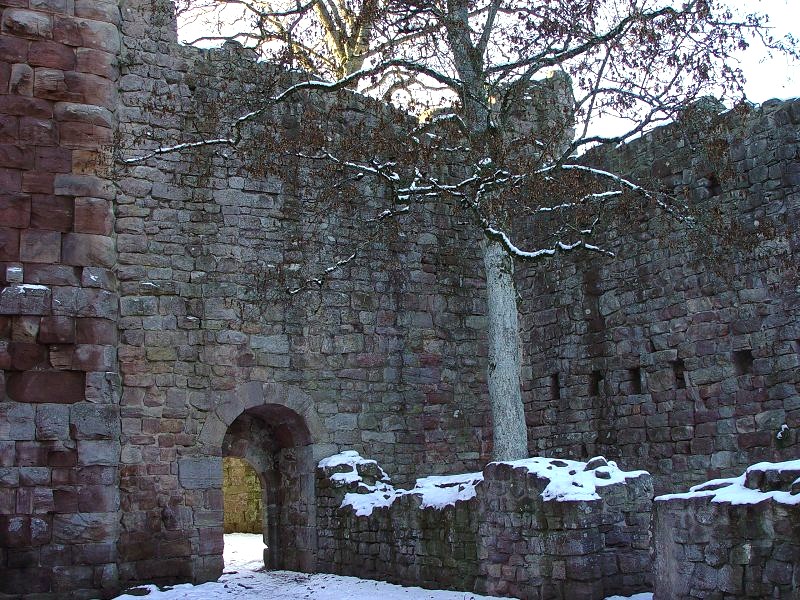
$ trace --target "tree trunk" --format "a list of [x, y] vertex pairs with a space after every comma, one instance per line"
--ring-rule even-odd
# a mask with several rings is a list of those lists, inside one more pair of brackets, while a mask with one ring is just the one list
[[515, 284], [513, 278], [513, 260], [499, 242], [485, 238], [482, 245], [485, 269], [487, 291], [488, 333], [488, 377], [489, 397], [493, 420], [494, 460], [515, 460], [528, 457], [526, 424], [520, 386], [521, 354]]

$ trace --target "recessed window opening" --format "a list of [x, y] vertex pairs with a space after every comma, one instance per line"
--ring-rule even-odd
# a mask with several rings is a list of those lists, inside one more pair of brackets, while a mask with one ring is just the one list
[[715, 197], [720, 195], [722, 190], [720, 181], [716, 175], [712, 173], [707, 176], [708, 182], [709, 182], [707, 188], [709, 193], [711, 197]]
[[752, 350], [748, 349], [743, 349], [741, 350], [737, 350], [733, 352], [733, 359], [734, 369], [737, 376], [752, 374], [753, 370], [753, 360]]
[[676, 389], [686, 389], [685, 370], [685, 365], [683, 359], [678, 359], [672, 362], [672, 366]]
[[551, 400], [561, 400], [561, 391], [560, 378], [558, 373], [555, 373], [550, 376], [550, 392]]
[[598, 370], [596, 370], [591, 373], [589, 385], [589, 395], [596, 396], [600, 395], [602, 389], [604, 378], [602, 372]]
[[636, 395], [641, 394], [643, 389], [642, 382], [642, 375], [640, 367], [636, 367], [628, 369], [628, 373], [631, 385], [631, 393]]

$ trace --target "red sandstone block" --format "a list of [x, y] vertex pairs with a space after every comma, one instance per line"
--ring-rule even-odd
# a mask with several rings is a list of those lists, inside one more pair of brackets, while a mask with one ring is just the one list
[[34, 228], [67, 232], [71, 230], [74, 219], [74, 199], [62, 196], [38, 195], [32, 195], [31, 206], [31, 219], [30, 226]]
[[30, 0], [30, 7], [33, 9], [53, 12], [62, 13], [67, 12], [67, 0]]
[[93, 198], [76, 198], [75, 202], [74, 231], [78, 233], [87, 233], [103, 235], [110, 235], [113, 231], [114, 216], [112, 203], [108, 200]]
[[52, 120], [32, 117], [22, 117], [19, 122], [20, 134], [20, 141], [27, 145], [46, 146], [54, 146], [58, 144], [58, 131], [56, 125]]
[[117, 58], [117, 54], [91, 49], [79, 48], [77, 51], [77, 64], [74, 70], [85, 73], [89, 73], [113, 80], [117, 79], [119, 74]]
[[0, 261], [19, 261], [19, 230], [10, 228], [0, 227]]
[[73, 344], [76, 340], [76, 328], [75, 319], [64, 316], [53, 316], [51, 317], [44, 317], [41, 319], [38, 337], [39, 344]]
[[75, 93], [79, 99], [73, 101], [102, 106], [110, 110], [115, 109], [116, 99], [116, 84], [108, 79], [89, 73], [80, 73], [74, 72], [64, 72], [65, 81], [69, 91]]
[[31, 202], [31, 197], [26, 195], [16, 194], [0, 194], [0, 223], [8, 227], [19, 228], [26, 228], [30, 225]]
[[67, 148], [76, 149], [94, 149], [100, 146], [112, 144], [113, 136], [112, 129], [84, 123], [70, 122], [65, 122], [60, 124], [60, 137], [62, 145]]
[[81, 486], [78, 493], [79, 511], [84, 512], [110, 512], [118, 509], [118, 494], [117, 490], [110, 486], [101, 486]]
[[53, 37], [54, 29], [52, 16], [31, 10], [17, 9], [8, 9], [4, 11], [2, 19], [2, 32], [8, 34], [19, 37], [49, 39]]
[[26, 193], [37, 194], [52, 194], [53, 190], [54, 174], [40, 171], [27, 171], [23, 173], [22, 184], [22, 191]]
[[54, 511], [55, 513], [70, 514], [78, 512], [78, 496], [77, 491], [73, 488], [63, 489], [56, 489], [53, 491]]
[[28, 371], [11, 373], [7, 379], [6, 390], [9, 397], [18, 402], [72, 404], [84, 400], [85, 374], [77, 371]]
[[72, 345], [59, 345], [50, 349], [49, 356], [49, 362], [51, 367], [57, 370], [69, 370], [73, 368], [74, 346]]
[[117, 327], [115, 323], [106, 319], [78, 319], [76, 325], [75, 340], [80, 344], [102, 344], [111, 346], [117, 343]]
[[57, 231], [28, 229], [22, 231], [20, 235], [20, 259], [22, 262], [45, 263], [51, 264], [60, 262], [61, 242], [61, 233]]
[[47, 40], [31, 42], [28, 54], [28, 64], [35, 67], [46, 67], [68, 71], [74, 69], [77, 62], [75, 50], [71, 47], [55, 42]]
[[28, 59], [28, 51], [29, 41], [10, 36], [2, 36], [0, 39], [0, 60], [12, 63], [26, 63]]
[[115, 53], [120, 50], [120, 36], [118, 28], [112, 23], [96, 20], [76, 17], [56, 16], [53, 21], [52, 30], [52, 36], [54, 40], [73, 46], [85, 47]]
[[116, 250], [113, 238], [105, 236], [77, 233], [69, 233], [63, 236], [62, 245], [62, 260], [64, 264], [79, 266], [99, 266], [112, 267], [116, 260]]
[[62, 196], [75, 196], [92, 197], [113, 200], [115, 196], [115, 190], [113, 185], [110, 181], [91, 175], [82, 175], [60, 174], [55, 178], [55, 194]]
[[0, 190], [9, 193], [17, 192], [21, 191], [22, 172], [20, 170], [0, 168]]
[[0, 144], [0, 163], [3, 167], [26, 170], [33, 169], [34, 163], [34, 154], [32, 148], [25, 148], [11, 144]]
[[0, 95], [0, 114], [24, 116], [31, 116], [45, 118], [52, 118], [53, 114], [52, 104], [46, 100], [10, 94], [6, 95]]
[[51, 467], [73, 467], [77, 466], [77, 451], [64, 448], [59, 448], [55, 449], [51, 449], [48, 453], [47, 458], [47, 465]]
[[17, 441], [15, 449], [15, 461], [18, 466], [47, 466], [49, 450], [50, 449], [41, 442], [25, 441]]
[[10, 69], [8, 75], [7, 82], [9, 93], [28, 97], [33, 95], [34, 85], [34, 72], [33, 68], [26, 64], [14, 64]]
[[12, 66], [9, 64], [4, 62], [0, 62], [0, 91], [5, 92], [9, 89], [9, 84], [11, 77], [11, 72]]
[[0, 115], [0, 143], [13, 143], [17, 141], [19, 136], [18, 121], [18, 117], [7, 115]]
[[67, 286], [76, 286], [80, 285], [79, 268], [63, 265], [30, 264], [25, 266], [25, 277], [30, 283], [46, 285]]
[[75, 347], [73, 359], [73, 368], [77, 370], [92, 372], [105, 372], [114, 370], [116, 353], [113, 347], [93, 344], [83, 344]]
[[78, 91], [71, 89], [67, 81], [65, 72], [57, 69], [40, 67], [35, 69], [34, 74], [34, 94], [36, 98], [50, 100], [76, 102], [83, 102], [83, 95]]
[[118, 3], [110, 0], [75, 0], [75, 16], [90, 19], [111, 23], [117, 25], [120, 23], [121, 17]]
[[46, 366], [47, 358], [47, 349], [45, 346], [33, 343], [12, 342], [8, 344], [8, 351], [11, 357], [11, 368], [14, 370], [25, 371]]
[[54, 115], [56, 119], [60, 121], [82, 123], [110, 128], [113, 124], [113, 114], [109, 110], [99, 106], [87, 104], [69, 103], [56, 103], [54, 110]]
[[71, 172], [72, 152], [68, 149], [56, 147], [37, 147], [34, 152], [36, 169], [50, 173], [67, 173]]

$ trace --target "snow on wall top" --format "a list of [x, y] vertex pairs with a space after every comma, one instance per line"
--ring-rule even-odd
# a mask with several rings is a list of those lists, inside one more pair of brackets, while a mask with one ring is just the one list
[[654, 501], [668, 501], [674, 499], [709, 498], [711, 502], [722, 503], [729, 503], [733, 505], [756, 504], [770, 499], [783, 504], [800, 505], [800, 460], [773, 463], [765, 462], [755, 464], [747, 468], [743, 474], [735, 478], [716, 479], [691, 487], [689, 492], [663, 495], [656, 497]]
[[[442, 509], [457, 502], [470, 500], [477, 495], [477, 487], [484, 479], [484, 472], [477, 472], [444, 476], [431, 476], [418, 479], [411, 490], [393, 488], [385, 474], [374, 460], [364, 459], [356, 451], [346, 451], [320, 461], [319, 465], [335, 485], [356, 485], [358, 490], [345, 494], [341, 507], [351, 507], [358, 516], [369, 516], [375, 508], [391, 506], [396, 500], [405, 496], [417, 496], [421, 499], [420, 508]], [[489, 465], [501, 464], [524, 469], [538, 477], [550, 481], [541, 494], [543, 501], [576, 501], [599, 500], [598, 487], [621, 483], [627, 479], [647, 475], [646, 471], [622, 472], [614, 462], [599, 456], [585, 462], [537, 457], [522, 460], [493, 463]], [[371, 478], [364, 470], [372, 471]]]
[[625, 483], [626, 479], [632, 479], [648, 474], [647, 471], [622, 471], [614, 461], [608, 461], [603, 457], [595, 457], [586, 462], [540, 457], [531, 458], [514, 461], [507, 461], [499, 464], [507, 464], [515, 468], [523, 468], [541, 478], [550, 480], [541, 495], [544, 501], [577, 501], [600, 500], [596, 488], [621, 483]]

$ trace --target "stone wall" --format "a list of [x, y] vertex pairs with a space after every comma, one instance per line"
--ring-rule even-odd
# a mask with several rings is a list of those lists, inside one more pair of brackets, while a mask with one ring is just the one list
[[420, 479], [412, 490], [396, 490], [376, 462], [363, 459], [353, 451], [323, 460], [317, 470], [318, 492], [319, 567], [324, 571], [390, 581], [400, 584], [469, 591], [528, 599], [601, 599], [611, 595], [646, 591], [652, 587], [649, 532], [652, 489], [651, 477], [645, 472], [623, 473], [600, 457], [587, 463], [537, 458], [509, 463], [490, 463], [482, 472]]
[[114, 590], [117, 581], [116, 548], [120, 519], [119, 480], [119, 380], [116, 356], [118, 313], [114, 219], [115, 190], [110, 171], [117, 96], [120, 15], [116, 3], [99, 0], [8, 0], [0, 3], [0, 597], [39, 593], [39, 597], [86, 598]]
[[261, 483], [257, 473], [245, 460], [234, 457], [225, 457], [223, 461], [223, 486], [224, 516], [224, 533], [262, 533], [264, 504], [262, 498]]
[[[678, 223], [631, 195], [622, 208], [605, 212], [594, 243], [616, 253], [613, 258], [598, 255], [562, 256], [546, 264], [519, 267], [523, 339], [527, 365], [523, 379], [532, 452], [575, 457], [602, 454], [653, 473], [657, 490], [670, 491], [715, 477], [732, 475], [755, 461], [795, 458], [800, 440], [800, 325], [797, 308], [800, 297], [800, 276], [796, 258], [800, 242], [800, 101], [794, 100], [721, 115], [691, 108], [680, 122], [656, 130], [623, 147], [590, 153], [586, 161], [628, 176], [678, 205], [686, 202], [698, 225]], [[715, 232], [724, 230], [719, 221], [732, 221], [733, 244]], [[776, 436], [784, 424], [789, 428], [783, 437]]]
[[655, 600], [665, 600], [675, 598], [796, 598], [800, 585], [800, 460], [784, 463], [762, 463], [749, 467], [741, 477], [713, 481], [695, 487], [692, 492], [656, 497], [654, 512], [655, 568]]

